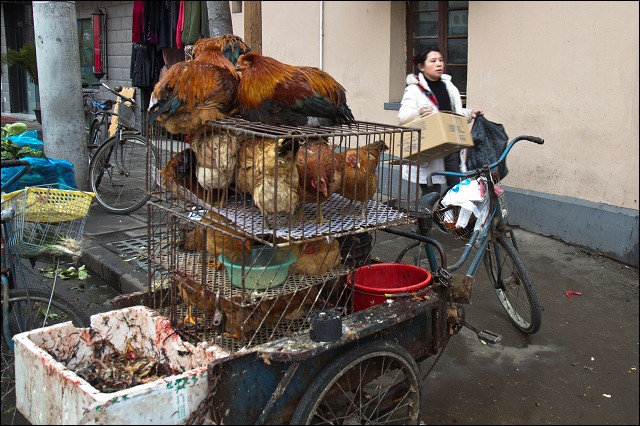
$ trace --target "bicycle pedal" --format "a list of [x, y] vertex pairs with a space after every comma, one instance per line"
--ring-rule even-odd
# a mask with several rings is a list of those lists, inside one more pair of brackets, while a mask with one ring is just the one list
[[502, 340], [502, 336], [492, 332], [486, 330], [482, 330], [482, 331], [477, 332], [477, 336], [481, 341], [492, 344], [496, 344], [498, 343]]
[[465, 321], [463, 326], [468, 328], [472, 331], [477, 335], [478, 339], [485, 343], [496, 344], [502, 340], [502, 336], [487, 330], [478, 330], [477, 328]]

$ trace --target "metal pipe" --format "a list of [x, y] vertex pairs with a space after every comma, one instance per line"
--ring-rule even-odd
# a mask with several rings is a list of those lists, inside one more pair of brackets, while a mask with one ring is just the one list
[[445, 269], [447, 269], [447, 263], [445, 251], [441, 243], [438, 241], [430, 237], [421, 235], [415, 233], [397, 230], [397, 229], [388, 228], [384, 228], [382, 231], [390, 233], [412, 239], [418, 240], [424, 243], [432, 244], [438, 251], [440, 255], [441, 261], [441, 266]]

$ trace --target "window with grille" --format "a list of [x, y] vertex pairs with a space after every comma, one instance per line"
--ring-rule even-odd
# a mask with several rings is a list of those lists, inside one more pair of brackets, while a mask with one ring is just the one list
[[413, 65], [412, 59], [421, 49], [428, 46], [438, 48], [443, 55], [446, 65], [445, 72], [451, 75], [454, 83], [460, 91], [464, 102], [466, 97], [467, 79], [468, 35], [468, 1], [409, 1], [407, 5], [407, 73], [417, 72], [417, 67]]

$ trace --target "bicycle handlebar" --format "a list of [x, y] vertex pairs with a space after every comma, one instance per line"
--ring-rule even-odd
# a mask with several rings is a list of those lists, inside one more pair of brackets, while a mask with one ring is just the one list
[[137, 102], [133, 99], [123, 95], [119, 92], [121, 92], [123, 88], [121, 86], [117, 86], [113, 89], [111, 88], [103, 82], [101, 82], [101, 85], [110, 92], [126, 101], [128, 101], [137, 106]]
[[3, 160], [0, 166], [0, 168], [11, 167], [17, 167], [22, 166], [23, 168], [14, 175], [7, 181], [1, 185], [1, 190], [4, 192], [6, 188], [8, 188], [28, 172], [30, 168], [30, 162], [23, 160]]
[[434, 175], [438, 175], [456, 177], [465, 178], [479, 175], [481, 171], [485, 169], [490, 170], [504, 162], [508, 154], [514, 145], [518, 142], [522, 140], [526, 140], [540, 145], [544, 144], [544, 139], [538, 137], [522, 135], [512, 139], [504, 150], [502, 154], [498, 160], [488, 165], [485, 165], [480, 168], [465, 172], [438, 171], [431, 173]]

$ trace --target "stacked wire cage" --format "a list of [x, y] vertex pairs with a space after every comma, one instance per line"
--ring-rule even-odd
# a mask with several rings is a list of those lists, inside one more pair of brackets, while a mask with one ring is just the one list
[[[299, 127], [273, 126], [236, 119], [208, 123], [199, 133], [187, 136], [171, 134], [157, 124], [150, 127], [150, 137], [160, 155], [159, 173], [152, 173], [156, 180], [151, 182], [152, 198], [148, 204], [149, 224], [149, 264], [150, 290], [154, 295], [152, 307], [171, 319], [173, 325], [183, 337], [194, 343], [216, 344], [231, 353], [309, 330], [309, 316], [322, 311], [349, 315], [354, 309], [347, 276], [358, 267], [371, 262], [372, 230], [414, 223], [411, 216], [394, 208], [400, 196], [415, 198], [408, 190], [408, 182], [400, 179], [393, 169], [398, 167], [402, 159], [388, 155], [404, 140], [419, 138], [419, 130], [365, 122], [333, 127]], [[310, 162], [317, 143], [331, 148], [331, 183], [325, 195], [317, 182], [309, 185], [315, 167], [296, 166]], [[344, 169], [362, 172], [356, 180], [346, 176]], [[404, 205], [415, 203], [415, 199], [405, 199]]]

